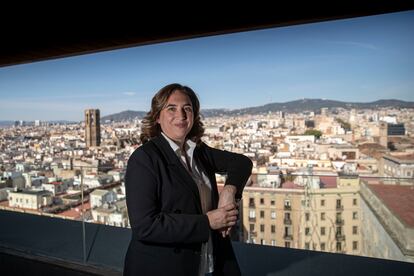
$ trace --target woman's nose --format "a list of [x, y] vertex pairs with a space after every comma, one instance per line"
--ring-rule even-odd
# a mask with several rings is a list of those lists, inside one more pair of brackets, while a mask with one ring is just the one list
[[187, 117], [187, 115], [184, 109], [180, 109], [179, 114], [179, 118], [182, 119], [186, 119]]

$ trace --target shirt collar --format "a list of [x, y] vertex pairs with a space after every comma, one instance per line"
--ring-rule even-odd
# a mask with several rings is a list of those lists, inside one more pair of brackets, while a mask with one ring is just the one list
[[[189, 139], [187, 139], [185, 143], [185, 149], [188, 156], [192, 159], [193, 155], [196, 145], [196, 143]], [[179, 156], [181, 156], [181, 150], [177, 144], [165, 134], [162, 131], [161, 133], [168, 142], [171, 147], [175, 153]]]

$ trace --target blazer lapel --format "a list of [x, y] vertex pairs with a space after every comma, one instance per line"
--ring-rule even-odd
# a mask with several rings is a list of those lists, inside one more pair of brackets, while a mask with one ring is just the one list
[[177, 181], [183, 184], [193, 195], [197, 203], [198, 208], [200, 213], [202, 213], [201, 203], [200, 201], [200, 197], [197, 185], [193, 179], [172, 149], [167, 140], [161, 135], [151, 139], [160, 150], [164, 156], [168, 164], [170, 170], [174, 176], [182, 181]]

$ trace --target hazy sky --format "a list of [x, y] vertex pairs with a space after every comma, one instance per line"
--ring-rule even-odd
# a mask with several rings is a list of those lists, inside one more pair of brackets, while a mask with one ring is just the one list
[[190, 86], [199, 94], [202, 108], [238, 108], [261, 105], [271, 102], [283, 102], [304, 98], [322, 98], [345, 101], [364, 102], [391, 98], [414, 101], [414, 11], [404, 12], [269, 29], [156, 44], [34, 63], [0, 68], [0, 120], [82, 120], [84, 108], [99, 108], [102, 116], [128, 110], [148, 111], [153, 94], [168, 83], [177, 82]]

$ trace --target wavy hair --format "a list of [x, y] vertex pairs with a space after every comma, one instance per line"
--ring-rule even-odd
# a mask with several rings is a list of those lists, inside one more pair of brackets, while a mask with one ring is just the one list
[[169, 98], [174, 92], [179, 91], [185, 94], [189, 97], [192, 104], [193, 112], [193, 116], [194, 116], [192, 129], [190, 131], [187, 135], [186, 139], [191, 139], [198, 144], [201, 142], [201, 138], [204, 133], [204, 129], [203, 124], [200, 117], [200, 104], [197, 96], [195, 92], [190, 88], [177, 83], [167, 85], [162, 88], [153, 96], [151, 104], [151, 109], [143, 119], [142, 122], [140, 139], [143, 144], [147, 142], [154, 137], [159, 136], [161, 132], [161, 128], [157, 121], [160, 115], [161, 110], [165, 107]]

